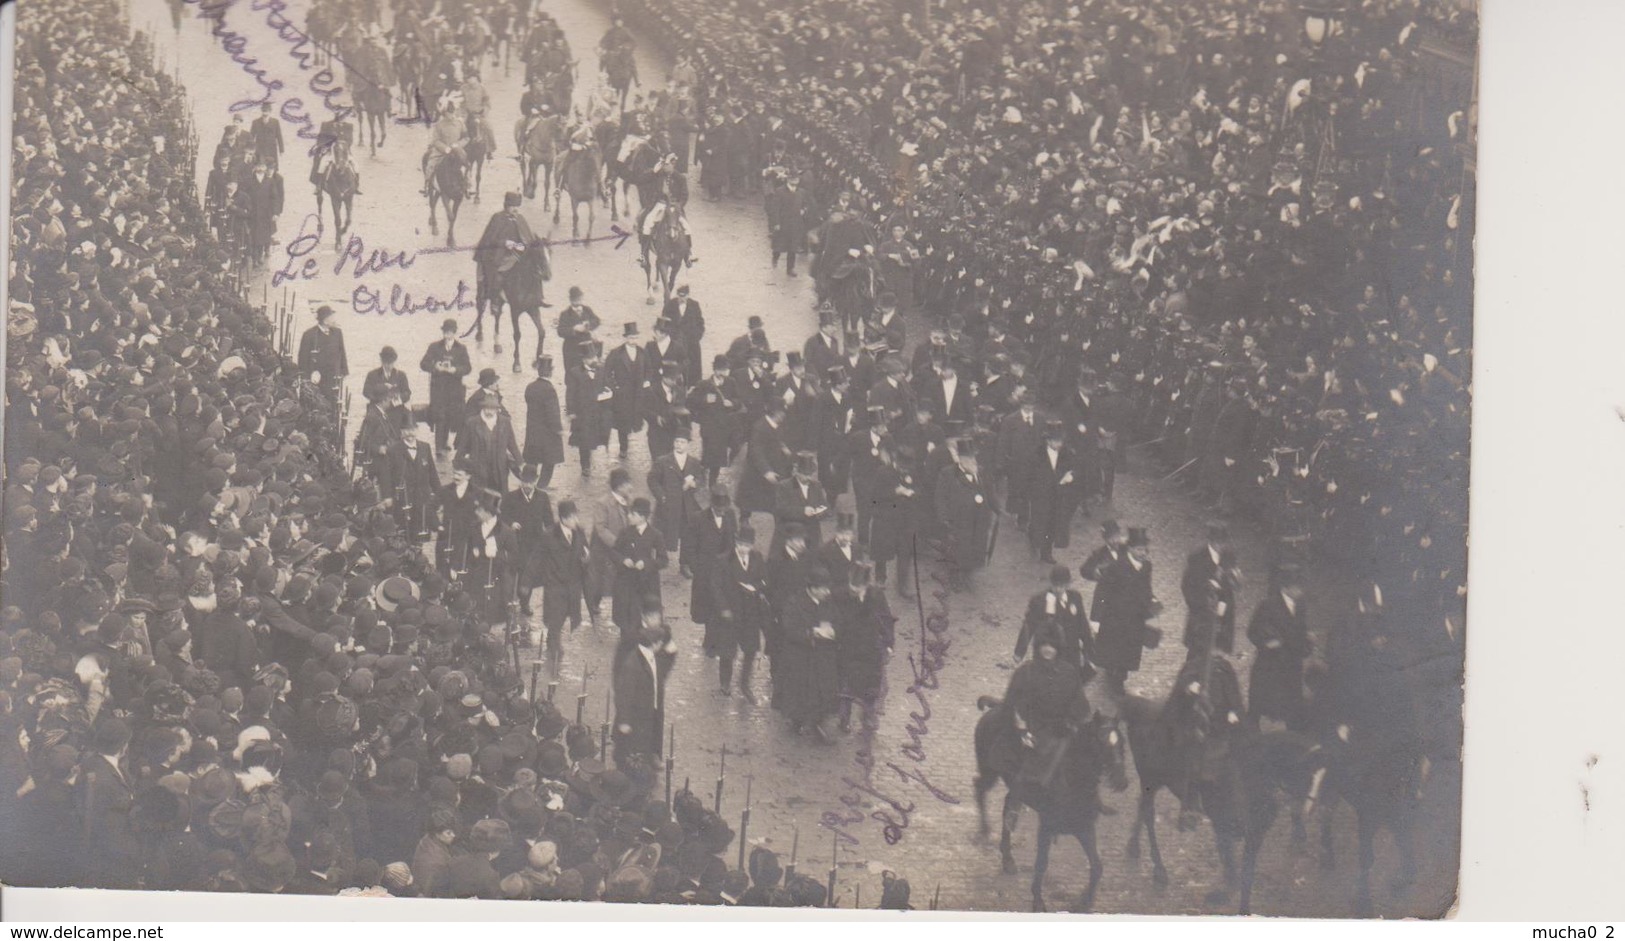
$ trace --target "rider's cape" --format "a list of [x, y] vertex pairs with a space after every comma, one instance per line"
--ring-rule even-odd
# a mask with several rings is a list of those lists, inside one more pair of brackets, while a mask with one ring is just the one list
[[508, 271], [516, 261], [520, 250], [514, 249], [511, 245], [528, 246], [535, 240], [527, 221], [517, 213], [504, 210], [492, 216], [474, 252], [474, 259], [478, 267], [483, 269], [492, 264], [498, 272]]

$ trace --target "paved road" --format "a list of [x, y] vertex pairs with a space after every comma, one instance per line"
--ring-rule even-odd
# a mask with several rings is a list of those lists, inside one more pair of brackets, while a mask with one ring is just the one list
[[[971, 594], [927, 594], [926, 606], [949, 620], [935, 687], [913, 695], [909, 652], [920, 648], [922, 627], [918, 610], [894, 597], [901, 619], [881, 729], [828, 749], [791, 736], [771, 709], [716, 695], [714, 665], [700, 653], [698, 628], [686, 621], [688, 588], [673, 570], [663, 586], [681, 650], [667, 709], [677, 731], [676, 776], [709, 793], [725, 742], [728, 748], [725, 814], [737, 821], [749, 776], [754, 804], [751, 832], [787, 856], [798, 833], [801, 870], [827, 875], [835, 835], [819, 823], [858, 808], [860, 821], [842, 828], [854, 841], [839, 850], [839, 905], [877, 904], [883, 868], [911, 878], [918, 908], [939, 891], [942, 908], [1027, 911], [1030, 873], [1003, 875], [995, 848], [977, 838], [971, 741], [977, 695], [1004, 693], [1020, 611], [1048, 569], [1030, 558], [1020, 536], [1011, 528]], [[754, 198], [709, 204], [696, 193], [690, 212], [700, 264], [687, 277], [707, 313], [706, 360], [742, 332], [748, 315], [764, 315], [776, 346], [797, 345], [814, 330], [810, 283], [771, 270], [760, 203]], [[410, 371], [444, 315], [364, 316], [352, 312], [349, 299], [360, 284], [385, 294], [397, 283], [415, 296], [451, 297], [474, 273], [466, 253], [418, 254], [407, 270], [356, 277], [336, 252], [330, 231], [314, 255], [321, 274], [293, 285], [301, 330], [316, 302], [332, 303], [348, 340], [355, 397], [382, 344], [395, 344]], [[1134, 791], [1107, 798], [1119, 813], [1102, 821], [1101, 846], [1106, 868], [1096, 909], [1109, 912], [1190, 913], [1225, 911], [1203, 901], [1220, 873], [1210, 832], [1177, 833], [1175, 801], [1164, 795], [1158, 825], [1173, 886], [1153, 891], [1149, 862], [1125, 857]], [[439, 244], [428, 232], [418, 161], [428, 142], [425, 127], [395, 126], [378, 156], [359, 156], [363, 193], [356, 204], [354, 233], [372, 249], [412, 254]], [[162, 0], [132, 0], [136, 26], [158, 25], [159, 49], [190, 91], [202, 143], [200, 180], [233, 101], [257, 94], [199, 20], [189, 20], [178, 37], [170, 31]], [[1339, 870], [1324, 874], [1307, 853], [1290, 849], [1284, 822], [1272, 834], [1260, 865], [1253, 909], [1270, 915], [1349, 915], [1353, 909], [1352, 815], [1345, 809], [1337, 828], [1343, 851]], [[1151, 528], [1157, 595], [1170, 603], [1161, 625], [1172, 635], [1180, 623], [1178, 579], [1183, 554], [1200, 541], [1202, 515], [1175, 487], [1138, 465], [1117, 484], [1116, 518]], [[561, 299], [569, 285], [580, 285], [604, 320], [611, 345], [623, 322], [636, 321], [647, 338], [656, 311], [644, 303], [643, 281], [632, 248], [558, 246], [549, 300]], [[478, 202], [466, 204], [456, 232], [462, 244], [471, 244], [519, 176], [507, 130], [516, 116], [520, 80], [496, 70], [486, 76], [499, 145]], [[611, 636], [584, 632], [572, 638], [562, 689], [572, 695], [590, 666], [588, 722], [601, 721]], [[608, 22], [587, 0], [549, 0], [545, 7], [562, 25], [582, 66], [579, 98], [593, 91], [593, 51]], [[1396, 863], [1385, 839], [1378, 855], [1378, 912], [1389, 916], [1440, 911], [1449, 904], [1448, 889], [1396, 897], [1385, 888]], [[303, 154], [291, 153], [283, 161], [289, 197], [273, 265], [314, 207]], [[1441, 823], [1425, 828], [1420, 843], [1424, 885], [1454, 886], [1454, 828]], [[1087, 866], [1075, 841], [1058, 843], [1047, 883], [1051, 907], [1065, 907], [1085, 885]], [[249, 37], [247, 54], [260, 57], [294, 84], [298, 69], [243, 6], [230, 12], [227, 23]], [[1175, 642], [1147, 654], [1145, 668], [1130, 680], [1130, 692], [1163, 697], [1183, 652]], [[505, 399], [522, 428], [524, 376], [511, 373], [511, 353], [496, 354], [489, 331], [474, 366], [498, 369]], [[1238, 537], [1242, 568], [1256, 587], [1265, 573], [1261, 541], [1245, 530]], [[1061, 557], [1075, 566], [1094, 543], [1100, 515], [1076, 521], [1074, 549]], [[1438, 782], [1427, 799], [1440, 821], [1454, 818], [1453, 782]], [[648, 37], [640, 37], [639, 74], [651, 78], [667, 73]], [[554, 477], [554, 499], [584, 492], [572, 460]], [[556, 230], [538, 205], [523, 208], [538, 234], [567, 239], [569, 220]], [[1028, 813], [1017, 836], [1017, 857], [1030, 867], [1034, 821]], [[649, 459], [640, 443], [627, 463], [640, 485]], [[1245, 616], [1260, 599], [1255, 586], [1242, 594]], [[601, 476], [583, 494], [591, 500], [601, 494]], [[420, 396], [427, 388], [422, 374], [412, 375]]]

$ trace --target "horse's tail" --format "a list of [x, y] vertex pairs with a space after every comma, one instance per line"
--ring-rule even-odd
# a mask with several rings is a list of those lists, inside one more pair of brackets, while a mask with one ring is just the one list
[[993, 709], [999, 708], [1004, 703], [1001, 699], [988, 695], [982, 695], [977, 698], [976, 703], [978, 711], [984, 712]]

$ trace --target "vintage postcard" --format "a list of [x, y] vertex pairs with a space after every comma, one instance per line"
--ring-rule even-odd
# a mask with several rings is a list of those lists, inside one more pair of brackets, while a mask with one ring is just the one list
[[18, 15], [5, 367], [3, 599], [0, 616], [0, 881], [13, 886], [741, 906], [1437, 918], [1452, 910], [1458, 880], [1476, 171], [1478, 18], [1475, 0], [1379, 0], [1341, 5], [1210, 0], [23, 0]]

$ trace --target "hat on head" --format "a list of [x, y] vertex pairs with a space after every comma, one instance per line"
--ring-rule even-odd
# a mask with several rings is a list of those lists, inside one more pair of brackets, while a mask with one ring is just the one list
[[730, 368], [731, 364], [726, 354], [717, 354], [713, 359], [713, 370], [726, 370]]
[[443, 321], [441, 328], [442, 332], [458, 330], [458, 321], [454, 318], [448, 318]]
[[816, 476], [818, 472], [817, 454], [812, 451], [800, 451], [796, 453], [794, 472], [804, 476]]
[[496, 385], [499, 381], [499, 375], [494, 368], [486, 367], [481, 370], [478, 377], [478, 385], [482, 387], [487, 387]]
[[543, 355], [538, 357], [535, 364], [538, 372], [543, 375], [549, 375], [553, 372], [554, 366], [554, 361], [552, 357], [547, 355]]
[[623, 337], [628, 338], [639, 336], [639, 329], [636, 322], [626, 322], [623, 327]]
[[335, 311], [331, 306], [324, 304], [317, 308], [315, 315], [318, 321], [322, 321], [334, 315]]
[[522, 202], [522, 198], [520, 193], [515, 191], [508, 191], [504, 197], [504, 208], [516, 208], [520, 206]]
[[503, 851], [512, 841], [512, 831], [507, 821], [496, 818], [488, 818], [476, 822], [468, 836], [467, 842], [471, 852], [480, 853], [493, 853]]
[[651, 513], [652, 508], [649, 499], [642, 497], [638, 497], [633, 500], [629, 507], [629, 512], [637, 513], [643, 516], [648, 517]]
[[747, 330], [754, 330], [762, 329], [764, 325], [762, 318], [758, 315], [750, 315], [747, 321]]

